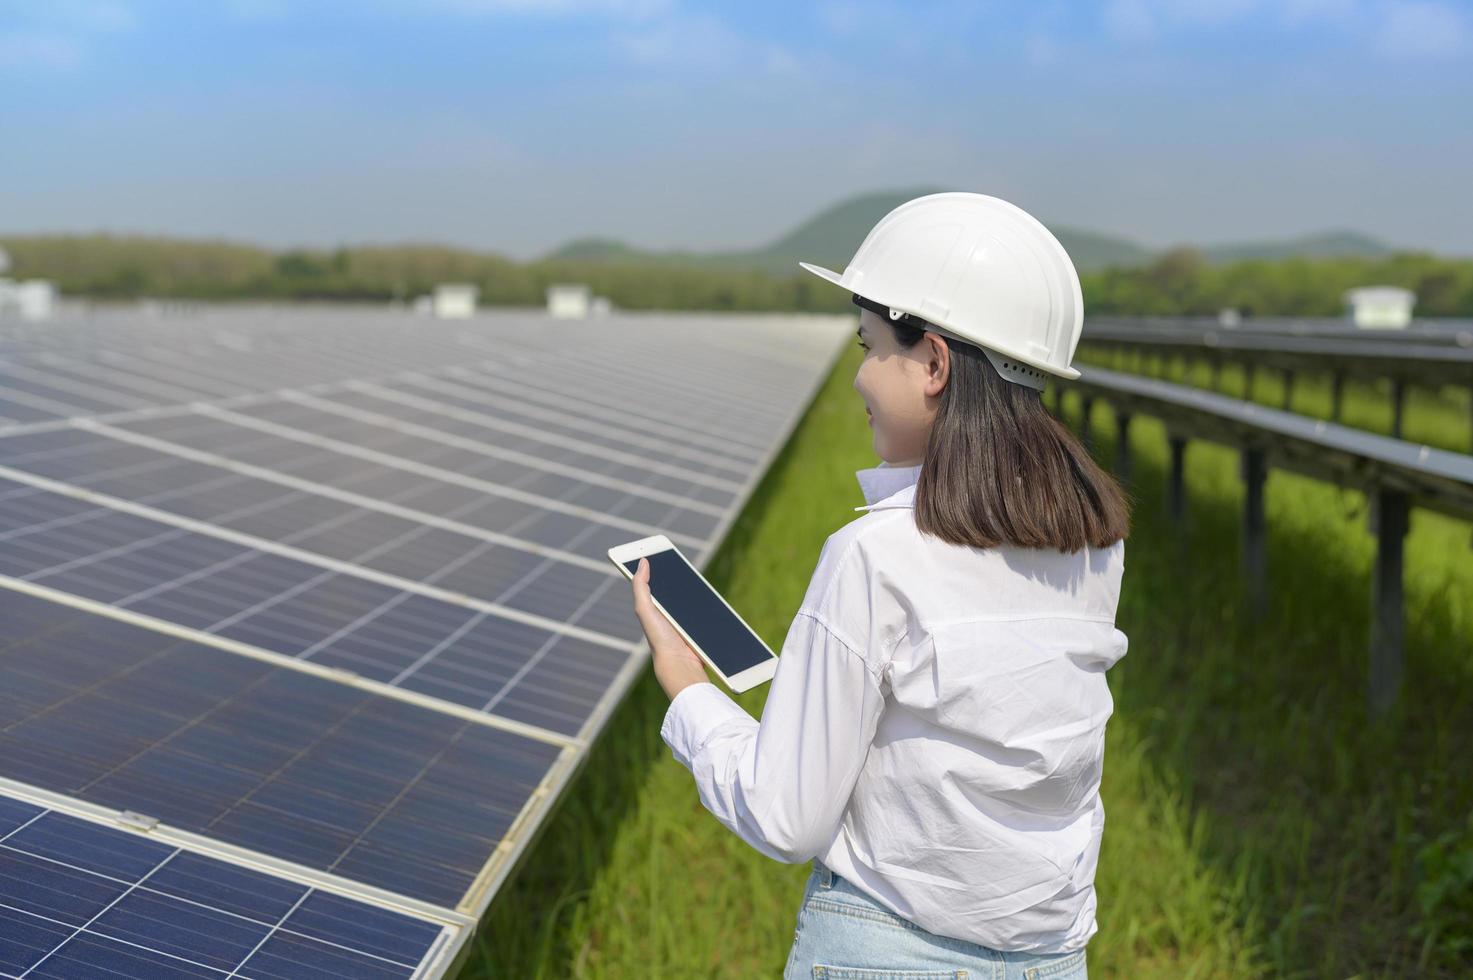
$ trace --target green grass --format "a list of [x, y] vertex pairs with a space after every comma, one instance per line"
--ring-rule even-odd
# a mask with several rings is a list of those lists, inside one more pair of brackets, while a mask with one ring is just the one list
[[[1237, 561], [1241, 488], [1232, 451], [1194, 442], [1188, 452], [1189, 519], [1181, 531], [1163, 517], [1165, 434], [1154, 420], [1138, 419], [1132, 430], [1135, 513], [1117, 625], [1130, 636], [1130, 652], [1108, 675], [1117, 706], [1108, 728], [1103, 794], [1108, 819], [1097, 877], [1100, 930], [1089, 945], [1092, 976], [1133, 978], [1467, 976], [1473, 968], [1473, 640], [1473, 542], [1468, 525], [1414, 510], [1407, 546], [1407, 676], [1397, 708], [1374, 724], [1364, 713], [1371, 541], [1361, 496], [1274, 471], [1268, 482], [1269, 611], [1256, 625], [1244, 617]], [[671, 759], [657, 732], [668, 702], [647, 669], [614, 716], [518, 871], [494, 901], [462, 977], [773, 977], [785, 962], [808, 865], [779, 865], [751, 850], [701, 808], [690, 774]], [[780, 645], [826, 536], [851, 519], [861, 498], [852, 472], [876, 462], [852, 380], [858, 349], [845, 355], [713, 561], [710, 578], [775, 649]], [[1108, 408], [1097, 404], [1094, 430], [1099, 459], [1113, 459]], [[757, 717], [766, 686], [736, 699]], [[1077, 429], [1078, 398], [1065, 405]], [[1346, 415], [1365, 393], [1349, 391]]]

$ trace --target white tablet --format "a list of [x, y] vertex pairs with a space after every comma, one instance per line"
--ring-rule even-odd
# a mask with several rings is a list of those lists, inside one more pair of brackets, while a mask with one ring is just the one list
[[665, 535], [656, 535], [608, 549], [609, 557], [631, 581], [637, 572], [641, 556], [650, 560], [649, 584], [652, 601], [690, 645], [732, 691], [742, 692], [771, 679], [779, 659]]

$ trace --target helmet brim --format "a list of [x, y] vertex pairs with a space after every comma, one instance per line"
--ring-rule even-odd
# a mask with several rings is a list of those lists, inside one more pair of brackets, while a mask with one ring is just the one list
[[836, 285], [842, 285], [843, 275], [833, 271], [816, 265], [811, 263], [799, 261], [798, 265], [805, 270]]

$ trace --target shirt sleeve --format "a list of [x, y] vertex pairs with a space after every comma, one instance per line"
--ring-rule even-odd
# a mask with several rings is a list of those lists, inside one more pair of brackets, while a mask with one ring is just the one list
[[672, 700], [660, 732], [676, 759], [692, 771], [704, 807], [757, 850], [783, 863], [801, 863], [820, 855], [834, 838], [872, 741], [884, 703], [881, 679], [858, 653], [813, 614], [800, 611], [789, 628], [759, 723], [711, 682], [687, 686]]

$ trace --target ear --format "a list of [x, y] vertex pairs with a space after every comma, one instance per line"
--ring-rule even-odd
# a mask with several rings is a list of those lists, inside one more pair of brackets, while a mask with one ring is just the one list
[[938, 397], [945, 388], [949, 379], [950, 353], [946, 340], [934, 331], [926, 331], [923, 338], [929, 346], [925, 364], [926, 375], [923, 390], [924, 394], [929, 397]]

